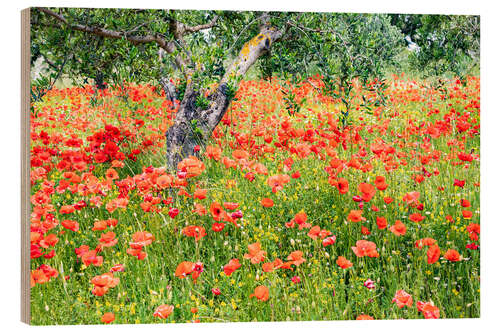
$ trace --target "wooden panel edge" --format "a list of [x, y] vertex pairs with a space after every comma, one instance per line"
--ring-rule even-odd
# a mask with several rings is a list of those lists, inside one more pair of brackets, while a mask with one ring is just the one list
[[31, 77], [30, 72], [30, 7], [21, 11], [21, 112], [21, 211], [21, 321], [27, 324], [31, 323], [30, 308], [30, 250], [29, 233], [30, 201], [30, 161], [29, 157], [30, 133], [30, 81]]

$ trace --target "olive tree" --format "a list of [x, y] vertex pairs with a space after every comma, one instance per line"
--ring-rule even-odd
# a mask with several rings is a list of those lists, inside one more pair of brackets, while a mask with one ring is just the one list
[[425, 15], [391, 14], [391, 23], [399, 28], [405, 36], [409, 36], [419, 47], [419, 51], [409, 54], [409, 61], [413, 68], [427, 75], [442, 75], [448, 72], [463, 78], [465, 75], [469, 74], [474, 67], [479, 67], [480, 47], [480, 17], [473, 15]]
[[[173, 169], [182, 158], [194, 154], [195, 146], [206, 142], [226, 112], [240, 82], [255, 63], [264, 78], [273, 75], [290, 76], [297, 80], [304, 79], [307, 75], [320, 74], [327, 84], [323, 92], [341, 98], [346, 105], [346, 118], [349, 110], [350, 81], [358, 77], [364, 82], [369, 78], [381, 74], [382, 66], [391, 62], [401, 43], [402, 37], [398, 29], [391, 25], [388, 15], [276, 12], [194, 11], [134, 9], [36, 8], [32, 14], [32, 55], [42, 57], [59, 73], [63, 72], [86, 83], [90, 77], [99, 89], [105, 88], [105, 83], [119, 83], [124, 81], [145, 82], [155, 81], [163, 85], [166, 95], [179, 102], [175, 122], [166, 132], [167, 162]], [[179, 83], [174, 87], [168, 82], [171, 77], [179, 77]]]

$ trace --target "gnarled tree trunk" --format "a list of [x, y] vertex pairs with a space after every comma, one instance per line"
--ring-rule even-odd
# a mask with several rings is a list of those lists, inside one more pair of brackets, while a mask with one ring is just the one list
[[229, 84], [237, 86], [241, 78], [260, 56], [270, 49], [271, 45], [282, 36], [282, 32], [266, 25], [261, 27], [260, 33], [244, 45], [239, 55], [228, 70], [215, 91], [208, 98], [210, 102], [209, 108], [203, 109], [197, 107], [195, 102], [199, 93], [192, 86], [188, 85], [182, 101], [179, 107], [174, 124], [170, 127], [166, 133], [167, 156], [167, 166], [171, 169], [175, 169], [178, 163], [183, 159], [196, 154], [195, 149], [197, 145], [204, 146], [211, 136], [213, 131], [225, 114], [231, 101], [231, 97], [228, 93], [228, 88]]
[[203, 146], [209, 138], [215, 128], [222, 118], [229, 105], [230, 101], [228, 97], [227, 87], [227, 83], [222, 83], [218, 88], [216, 92], [210, 96], [211, 106], [209, 109], [203, 110], [197, 107], [195, 102], [199, 94], [193, 91], [187, 95], [180, 104], [174, 124], [166, 131], [167, 161], [167, 166], [173, 170], [182, 159], [196, 154], [195, 149], [196, 145]]

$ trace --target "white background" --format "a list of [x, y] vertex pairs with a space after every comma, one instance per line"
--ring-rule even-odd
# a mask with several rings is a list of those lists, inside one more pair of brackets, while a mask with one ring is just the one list
[[[496, 209], [500, 207], [499, 160], [500, 131], [498, 122], [500, 110], [500, 74], [498, 70], [499, 54], [499, 12], [493, 1], [400, 0], [396, 1], [321, 1], [317, 0], [297, 1], [271, 1], [257, 0], [240, 3], [234, 0], [223, 0], [205, 1], [185, 0], [181, 2], [144, 0], [138, 1], [125, 0], [117, 1], [106, 0], [96, 1], [11, 1], [2, 2], [0, 29], [1, 61], [1, 94], [0, 113], [2, 118], [0, 134], [2, 138], [0, 184], [1, 205], [0, 226], [0, 239], [1, 319], [0, 326], [3, 331], [38, 332], [88, 331], [125, 332], [143, 330], [184, 332], [229, 330], [260, 331], [300, 331], [325, 330], [357, 332], [421, 332], [448, 331], [465, 332], [498, 331], [500, 314], [499, 299], [500, 278], [499, 274], [500, 254], [500, 214]], [[481, 209], [481, 319], [475, 319], [367, 321], [305, 322], [213, 324], [193, 324], [141, 325], [32, 327], [20, 323], [20, 10], [27, 7], [48, 5], [58, 7], [107, 7], [201, 9], [264, 10], [401, 13], [456, 14], [481, 14]]]

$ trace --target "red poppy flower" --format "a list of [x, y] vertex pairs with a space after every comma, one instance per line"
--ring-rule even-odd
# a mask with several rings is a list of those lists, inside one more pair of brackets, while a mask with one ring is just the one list
[[424, 239], [417, 240], [415, 243], [415, 247], [419, 249], [423, 248], [423, 246], [430, 246], [436, 244], [437, 241], [435, 239], [431, 238], [422, 238]]
[[389, 228], [390, 231], [397, 236], [405, 235], [406, 231], [407, 230], [405, 225], [400, 220], [396, 220], [394, 225]]
[[431, 245], [428, 250], [427, 253], [428, 261], [427, 259], [428, 264], [432, 264], [438, 261], [440, 257], [440, 249], [438, 245], [434, 244], [435, 245]]
[[214, 220], [217, 221], [221, 221], [223, 216], [222, 215], [223, 210], [220, 204], [216, 202], [213, 202], [210, 207], [210, 211]]
[[110, 312], [107, 312], [103, 314], [101, 318], [101, 322], [106, 323], [110, 323], [114, 321], [115, 319], [115, 317], [114, 313]]
[[161, 305], [156, 308], [153, 314], [154, 317], [157, 317], [161, 319], [165, 319], [169, 317], [173, 312], [174, 310], [174, 306], [172, 305], [167, 305], [163, 304], [165, 305]]
[[420, 222], [425, 219], [425, 217], [418, 213], [414, 213], [409, 216], [409, 218], [410, 220], [416, 223]]
[[215, 232], [219, 232], [223, 230], [225, 226], [225, 224], [223, 223], [218, 223], [216, 222], [212, 224], [212, 230]]
[[349, 188], [349, 184], [347, 180], [348, 179], [343, 178], [339, 178], [336, 183], [336, 186], [340, 194], [345, 194], [348, 192]]
[[261, 250], [261, 246], [259, 242], [257, 242], [252, 244], [248, 245], [248, 249], [249, 253], [246, 253], [244, 256], [245, 259], [250, 259], [252, 264], [256, 264], [260, 262], [264, 261], [266, 253], [265, 251]]
[[269, 207], [273, 207], [274, 203], [272, 199], [268, 198], [263, 198], [261, 201], [261, 205], [264, 207], [269, 208]]
[[320, 226], [313, 226], [309, 231], [307, 235], [311, 238], [313, 239], [317, 239], [321, 230]]
[[420, 193], [415, 191], [416, 192], [410, 192], [404, 195], [406, 196], [403, 197], [403, 201], [407, 203], [409, 205], [416, 205], [418, 202], [420, 195]]
[[200, 226], [186, 226], [182, 231], [183, 234], [189, 237], [194, 237], [196, 241], [197, 241], [206, 236], [206, 232], [204, 228]]
[[91, 282], [94, 286], [93, 290], [92, 288], [92, 293], [97, 296], [102, 296], [107, 293], [108, 290], [117, 286], [120, 280], [119, 278], [115, 277], [114, 276], [112, 272], [108, 272], [101, 275], [93, 277], [91, 281]]
[[376, 190], [374, 186], [370, 184], [366, 183], [361, 183], [358, 187], [358, 189], [361, 193], [362, 191], [362, 197], [363, 201], [368, 202], [373, 198], [376, 192]]
[[193, 195], [194, 198], [202, 200], [206, 198], [207, 190], [208, 189], [196, 189]]
[[362, 315], [358, 315], [356, 319], [357, 320], [374, 320], [374, 318], [372, 316], [364, 314], [360, 314]]
[[449, 261], [454, 262], [459, 261], [461, 260], [461, 256], [457, 251], [453, 249], [450, 249], [444, 254], [444, 258], [448, 260]]
[[387, 221], [385, 217], [377, 217], [376, 220], [377, 225], [379, 229], [385, 229], [387, 226]]
[[324, 239], [323, 238], [322, 244], [324, 247], [335, 244], [336, 240], [336, 236], [330, 236], [332, 237], [328, 237]]
[[472, 212], [467, 210], [463, 210], [462, 213], [462, 214], [464, 218], [464, 219], [468, 219], [472, 218], [473, 214]]
[[392, 303], [396, 303], [396, 304], [399, 308], [403, 308], [404, 306], [411, 307], [413, 303], [413, 301], [412, 296], [403, 290], [398, 290], [392, 300]]
[[367, 220], [362, 216], [362, 211], [360, 210], [351, 210], [347, 217], [349, 221], [354, 222], [358, 222]]
[[278, 175], [272, 176], [268, 178], [267, 183], [272, 189], [273, 193], [275, 193], [283, 189], [284, 185], [290, 181], [290, 176], [289, 176], [285, 174], [280, 174]]
[[417, 303], [417, 307], [418, 311], [423, 313], [425, 319], [437, 319], [440, 317], [440, 313], [439, 308], [435, 306], [432, 302], [424, 302], [418, 301]]
[[229, 276], [236, 270], [241, 267], [241, 264], [239, 263], [239, 259], [231, 259], [228, 264], [225, 265], [223, 269], [224, 269], [224, 273], [228, 276]]
[[179, 213], [179, 209], [175, 208], [170, 208], [168, 214], [171, 218], [175, 218]]
[[303, 257], [303, 252], [299, 250], [295, 251], [293, 251], [287, 258], [287, 260], [290, 260], [288, 261], [296, 266], [298, 266], [300, 265], [306, 261]]
[[63, 220], [62, 222], [61, 220], [61, 225], [65, 228], [70, 230], [76, 232], [79, 230], [79, 225], [77, 221], [69, 220]]
[[376, 249], [376, 244], [370, 241], [362, 240], [358, 240], [355, 247], [351, 247], [351, 248], [357, 257], [362, 257], [366, 256], [371, 257], [379, 257], [379, 254]]
[[[263, 272], [270, 272], [276, 269], [276, 267], [274, 263], [272, 262], [268, 262], [263, 264], [262, 263], [262, 268]], [[282, 264], [281, 262], [280, 265]]]
[[74, 212], [75, 212], [76, 209], [71, 205], [63, 205], [65, 206], [61, 206], [60, 210], [59, 208], [59, 213], [62, 214], [70, 214]]
[[336, 264], [343, 269], [346, 269], [353, 266], [353, 264], [348, 260], [344, 257], [343, 256], [339, 256], [336, 261]]
[[381, 176], [377, 176], [375, 179], [375, 185], [378, 190], [382, 191], [386, 189], [387, 189], [388, 186], [385, 181], [385, 177]]
[[364, 235], [370, 235], [371, 233], [371, 232], [367, 227], [363, 226], [361, 228], [361, 233]]
[[111, 247], [117, 244], [118, 240], [118, 239], [114, 238], [116, 237], [116, 234], [114, 232], [110, 231], [111, 232], [104, 233], [102, 234], [100, 239], [99, 240], [99, 245], [103, 247]]
[[196, 283], [198, 277], [200, 276], [204, 269], [202, 263], [200, 262], [195, 263], [187, 261], [185, 261], [180, 263], [177, 267], [175, 272], [175, 276], [181, 278], [186, 278], [190, 274], [192, 278], [195, 283]]
[[269, 298], [269, 289], [265, 286], [259, 286], [255, 288], [254, 293], [253, 292], [250, 296], [250, 298], [254, 297], [263, 302], [268, 300]]

